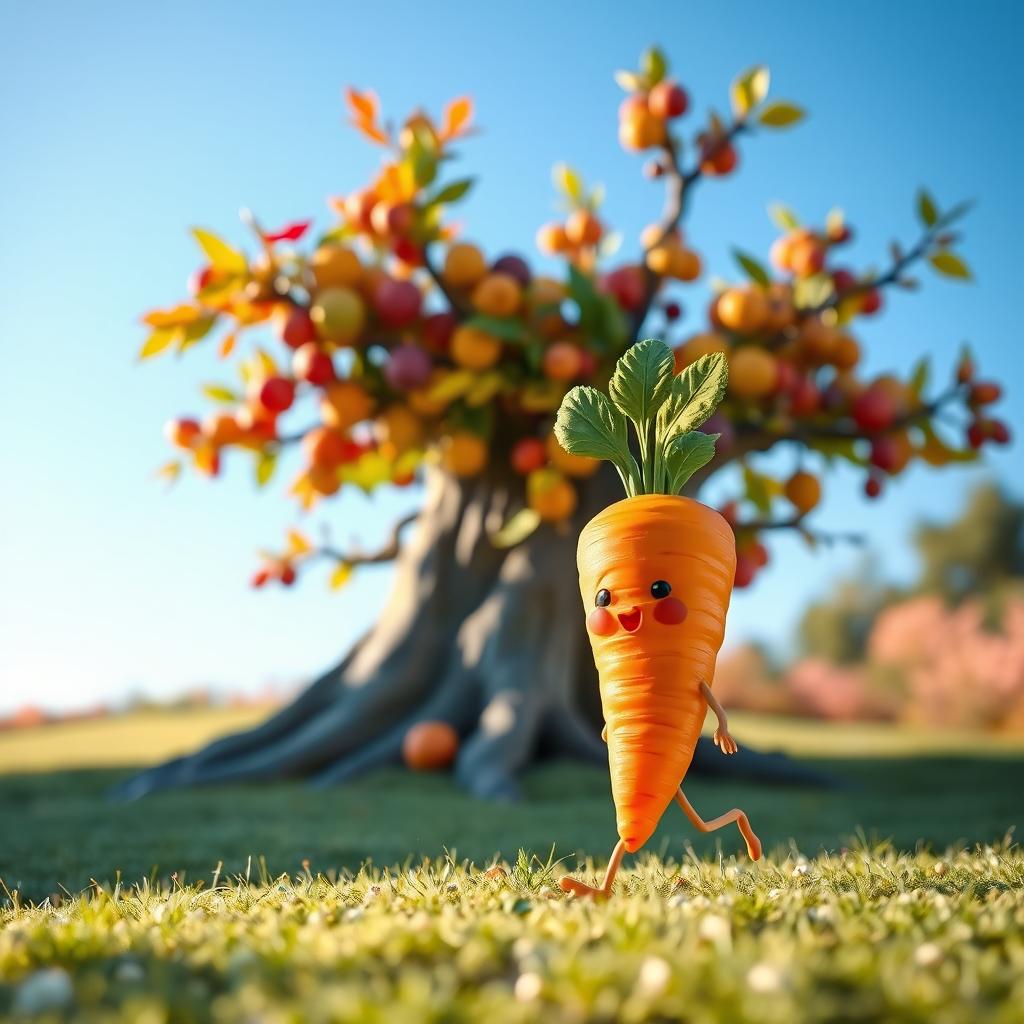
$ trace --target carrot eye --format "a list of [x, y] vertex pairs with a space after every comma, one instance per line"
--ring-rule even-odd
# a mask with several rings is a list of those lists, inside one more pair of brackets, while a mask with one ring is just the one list
[[595, 600], [595, 605], [598, 607], [607, 607], [611, 602], [611, 593], [606, 589], [601, 589], [597, 594]]
[[660, 600], [666, 597], [670, 594], [672, 589], [670, 584], [664, 580], [656, 580], [651, 586], [650, 591], [652, 596], [656, 599]]

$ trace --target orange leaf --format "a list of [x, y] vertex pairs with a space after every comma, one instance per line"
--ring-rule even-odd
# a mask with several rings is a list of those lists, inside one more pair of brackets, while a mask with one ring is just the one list
[[390, 138], [374, 121], [363, 117], [354, 117], [351, 122], [354, 127], [371, 140], [383, 145], [390, 145]]
[[345, 95], [349, 105], [357, 119], [363, 119], [370, 122], [376, 121], [378, 103], [375, 94], [369, 91], [362, 93], [350, 86], [345, 89]]
[[166, 310], [154, 310], [143, 316], [143, 323], [155, 328], [169, 328], [188, 325], [204, 315], [202, 310], [190, 304], [180, 304]]
[[218, 354], [220, 358], [227, 358], [234, 351], [237, 341], [237, 332], [231, 332], [224, 336], [220, 343], [218, 350]]
[[444, 126], [441, 133], [441, 139], [445, 141], [455, 138], [467, 130], [473, 111], [473, 104], [470, 97], [459, 97], [449, 103], [445, 111]]

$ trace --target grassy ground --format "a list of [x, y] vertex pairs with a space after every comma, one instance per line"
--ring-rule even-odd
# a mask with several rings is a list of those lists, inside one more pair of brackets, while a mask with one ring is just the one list
[[[743, 848], [734, 827], [703, 838], [672, 807], [645, 855], [629, 861], [615, 898], [605, 907], [580, 906], [557, 892], [556, 874], [606, 855], [615, 834], [606, 773], [553, 763], [530, 774], [524, 803], [505, 806], [476, 801], [459, 792], [447, 777], [388, 772], [324, 793], [293, 784], [170, 792], [133, 804], [111, 804], [103, 796], [131, 762], [160, 758], [241, 723], [245, 715], [187, 712], [102, 723], [79, 723], [0, 737], [0, 874], [10, 895], [0, 894], [0, 1016], [48, 1010], [105, 1020], [486, 1020], [797, 1020], [1023, 1021], [1024, 988], [1024, 856], [997, 842], [1019, 820], [1023, 751], [1009, 742], [734, 717], [739, 740], [805, 755], [851, 784], [843, 790], [787, 789], [692, 779], [685, 788], [706, 817], [738, 805], [747, 810], [771, 857], [755, 866], [733, 854]], [[552, 844], [566, 863], [549, 870], [529, 858], [515, 866], [520, 848], [547, 860]], [[509, 872], [495, 879], [460, 864], [463, 857], [483, 867], [503, 858]], [[891, 837], [893, 846], [870, 848], [851, 838], [859, 828], [866, 837]], [[454, 847], [458, 862], [438, 857]]]

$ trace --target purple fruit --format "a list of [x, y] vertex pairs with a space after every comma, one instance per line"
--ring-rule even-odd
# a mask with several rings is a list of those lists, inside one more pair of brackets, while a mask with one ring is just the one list
[[503, 273], [513, 278], [524, 288], [528, 287], [532, 276], [529, 266], [523, 258], [514, 254], [505, 254], [494, 261], [491, 271]]
[[402, 392], [414, 390], [426, 385], [430, 379], [432, 364], [429, 354], [417, 346], [406, 344], [394, 350], [386, 367], [385, 373], [388, 383], [394, 390]]

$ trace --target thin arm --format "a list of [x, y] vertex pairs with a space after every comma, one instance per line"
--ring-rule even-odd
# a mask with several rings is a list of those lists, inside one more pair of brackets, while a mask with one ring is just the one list
[[701, 689], [708, 705], [717, 717], [718, 725], [714, 735], [714, 743], [724, 754], [736, 754], [738, 746], [728, 730], [728, 721], [726, 713], [721, 704], [714, 695], [711, 688], [705, 681], [701, 681]]

